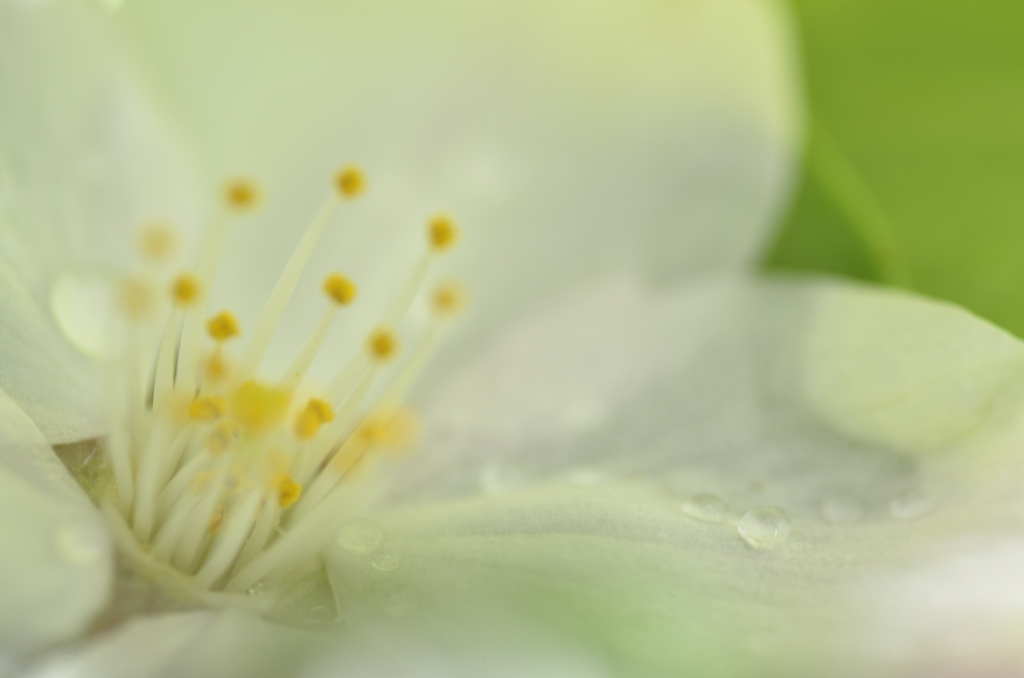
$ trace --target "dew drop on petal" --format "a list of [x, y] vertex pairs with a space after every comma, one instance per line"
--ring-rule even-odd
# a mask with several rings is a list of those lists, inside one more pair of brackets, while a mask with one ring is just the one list
[[770, 505], [763, 505], [746, 512], [737, 527], [740, 536], [752, 547], [761, 550], [770, 550], [781, 546], [787, 539], [791, 530], [789, 517], [782, 508]]
[[864, 506], [855, 498], [843, 495], [837, 495], [826, 499], [821, 506], [822, 517], [828, 522], [834, 524], [849, 524], [857, 522], [863, 518], [865, 511]]
[[355, 553], [364, 554], [372, 553], [384, 542], [384, 534], [380, 527], [371, 523], [352, 523], [343, 529], [337, 538], [337, 543], [344, 548]]
[[403, 588], [397, 588], [390, 593], [382, 606], [382, 611], [387, 615], [393, 617], [403, 617], [409, 614], [417, 607], [419, 598], [417, 593], [411, 589]]
[[101, 530], [94, 526], [88, 525], [71, 525], [58, 528], [54, 536], [54, 544], [59, 555], [70, 564], [83, 567], [95, 564], [102, 558], [108, 546], [105, 536]]
[[893, 518], [901, 520], [909, 520], [922, 516], [931, 510], [931, 502], [925, 498], [915, 495], [908, 495], [892, 499], [889, 504], [889, 513]]
[[113, 345], [113, 338], [110, 333], [116, 314], [113, 299], [113, 287], [109, 278], [95, 274], [66, 272], [57, 276], [51, 286], [49, 296], [49, 308], [55, 323], [65, 338], [77, 349], [88, 357], [98, 360], [107, 360], [117, 355], [117, 347]]
[[687, 499], [682, 505], [681, 509], [686, 515], [701, 521], [712, 522], [724, 522], [728, 517], [728, 508], [725, 502], [714, 494], [700, 494]]
[[400, 558], [397, 553], [387, 551], [374, 555], [371, 561], [371, 566], [375, 569], [381, 572], [392, 572], [398, 569], [400, 565]]

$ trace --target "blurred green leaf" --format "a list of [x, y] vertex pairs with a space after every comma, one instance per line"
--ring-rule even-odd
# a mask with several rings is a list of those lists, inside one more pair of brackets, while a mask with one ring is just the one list
[[804, 175], [790, 213], [765, 261], [768, 268], [826, 271], [908, 287], [959, 303], [1018, 334], [1024, 336], [1024, 35], [1024, 3], [990, 0], [793, 0], [803, 41], [810, 122]]

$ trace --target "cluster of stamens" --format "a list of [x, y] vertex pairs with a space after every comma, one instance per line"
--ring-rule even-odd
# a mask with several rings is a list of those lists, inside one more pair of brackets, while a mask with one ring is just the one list
[[[320, 393], [310, 394], [305, 378], [340, 309], [356, 301], [358, 287], [341, 273], [330, 273], [321, 287], [328, 301], [324, 316], [285, 372], [272, 382], [258, 374], [265, 352], [307, 263], [339, 203], [358, 197], [367, 185], [361, 170], [350, 166], [337, 173], [334, 190], [300, 240], [270, 296], [240, 358], [232, 361], [226, 346], [243, 332], [231, 312], [209, 313], [207, 301], [220, 246], [233, 218], [258, 207], [261, 191], [250, 180], [233, 180], [224, 189], [225, 210], [207, 231], [195, 270], [175, 277], [170, 284], [171, 311], [154, 350], [155, 364], [139, 338], [154, 300], [144, 284], [126, 283], [120, 295], [132, 338], [111, 429], [104, 448], [114, 481], [103, 507], [117, 534], [143, 557], [181, 572], [203, 590], [245, 592], [263, 579], [284, 576], [322, 551], [359, 503], [358, 479], [373, 467], [377, 452], [407, 441], [414, 426], [411, 411], [401, 403], [436, 347], [448, 320], [464, 305], [464, 293], [456, 283], [440, 284], [429, 296], [434, 319], [404, 356], [396, 329], [423, 285], [432, 259], [457, 243], [458, 229], [450, 218], [438, 215], [428, 222], [426, 251], [364, 342]], [[166, 258], [175, 242], [168, 230], [148, 229], [141, 240], [143, 254], [154, 262]], [[390, 382], [377, 389], [382, 365], [400, 361]]]

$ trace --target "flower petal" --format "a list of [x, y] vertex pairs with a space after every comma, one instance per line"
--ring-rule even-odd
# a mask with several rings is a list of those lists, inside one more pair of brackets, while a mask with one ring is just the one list
[[0, 514], [6, 516], [0, 525], [0, 573], [0, 648], [14, 657], [26, 655], [82, 633], [107, 601], [111, 589], [113, 570], [112, 547], [102, 520], [81, 489], [72, 479], [33, 423], [15, 402], [0, 391]]
[[[293, 243], [294, 231], [281, 226], [310, 218], [328, 190], [328, 174], [338, 164], [356, 159], [370, 175], [370, 192], [346, 213], [356, 233], [335, 229], [310, 265], [314, 271], [340, 266], [360, 282], [364, 306], [388, 296], [422, 249], [419, 224], [439, 208], [450, 211], [463, 223], [466, 237], [450, 266], [469, 279], [478, 323], [494, 321], [598, 270], [636, 265], [668, 278], [748, 265], [757, 255], [787, 188], [801, 125], [789, 20], [779, 5], [758, 0], [698, 0], [683, 4], [640, 2], [419, 3], [395, 0], [373, 4], [312, 2], [132, 3], [117, 18], [135, 37], [139, 55], [204, 148], [212, 173], [252, 173], [268, 184], [268, 205], [257, 223], [230, 239], [226, 259], [234, 292], [224, 295], [246, 327], [255, 318]], [[300, 345], [319, 311], [319, 296], [309, 295], [309, 323], [284, 322], [281, 330], [290, 346]]]
[[[380, 549], [399, 567], [375, 567], [374, 557], [339, 544], [327, 559], [339, 607], [362, 605], [381, 610], [394, 592], [414, 591], [425, 613], [464, 618], [466, 601], [498, 599], [525, 606], [580, 632], [644, 675], [673, 670], [690, 660], [755, 672], [767, 662], [804, 658], [811, 673], [837, 658], [867, 605], [883, 614], [893, 606], [867, 581], [893, 575], [946, 540], [1006, 529], [1020, 512], [1021, 445], [1024, 437], [1021, 390], [992, 375], [1019, 367], [1019, 343], [969, 314], [914, 296], [830, 282], [778, 281], [744, 286], [728, 282], [658, 294], [636, 284], [598, 287], [540, 316], [469, 361], [466, 369], [428, 391], [427, 421], [439, 425], [393, 495], [411, 502], [408, 507], [369, 517], [386, 536]], [[907, 455], [905, 441], [928, 440], [937, 419], [972, 415], [989, 411], [983, 426], [955, 427], [941, 454]], [[877, 411], [844, 405], [885, 401], [893, 382], [912, 387], [900, 428], [875, 426]], [[764, 521], [762, 506], [778, 506], [788, 516], [789, 538], [767, 543], [757, 538]], [[611, 405], [579, 427], [572, 383], [585, 395]], [[896, 360], [916, 350], [907, 380], [874, 367], [864, 356]], [[942, 345], [961, 346], [974, 337], [986, 351], [957, 355]], [[808, 387], [835, 383], [839, 374], [856, 398], [828, 401], [847, 389]], [[491, 497], [438, 501], [438, 495], [471, 494], [479, 484]], [[861, 326], [857, 318], [889, 320]], [[929, 614], [926, 606], [903, 614]]]
[[0, 7], [0, 158], [0, 178], [4, 197], [0, 212], [3, 255], [36, 298], [45, 303], [55, 276], [66, 271], [123, 271], [137, 253], [137, 229], [151, 221], [167, 222], [185, 233], [196, 227], [195, 197], [184, 149], [149, 102], [119, 53], [116, 39], [99, 10], [90, 2], [74, 0], [63, 2], [4, 2]]

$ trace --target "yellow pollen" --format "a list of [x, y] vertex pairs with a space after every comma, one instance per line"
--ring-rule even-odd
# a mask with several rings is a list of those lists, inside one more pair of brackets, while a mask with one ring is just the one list
[[212, 481], [215, 472], [212, 470], [207, 470], [194, 475], [189, 482], [189, 491], [194, 495], [198, 494], [207, 489]]
[[286, 509], [293, 505], [300, 497], [302, 492], [302, 487], [298, 482], [294, 481], [290, 475], [286, 474], [279, 474], [275, 481], [275, 488], [278, 498], [278, 504], [282, 509]]
[[356, 285], [343, 275], [335, 273], [329, 276], [323, 283], [323, 290], [334, 302], [340, 305], [346, 305], [352, 302], [357, 295], [358, 289]]
[[124, 279], [119, 285], [117, 292], [117, 301], [122, 310], [130, 317], [140, 317], [152, 309], [155, 295], [151, 286], [144, 281], [132, 278]]
[[237, 178], [227, 182], [224, 187], [224, 200], [229, 207], [237, 211], [246, 211], [254, 209], [258, 206], [261, 201], [262, 197], [261, 191], [256, 183], [246, 178]]
[[240, 436], [240, 427], [234, 421], [228, 420], [223, 420], [217, 424], [213, 431], [209, 434], [206, 440], [206, 445], [207, 449], [212, 456], [222, 456]]
[[369, 415], [359, 426], [358, 433], [367, 444], [381, 447], [398, 448], [404, 448], [414, 444], [419, 437], [421, 426], [419, 414], [412, 407], [402, 406], [385, 415], [375, 414]]
[[189, 415], [192, 420], [214, 420], [224, 415], [226, 409], [226, 405], [223, 399], [215, 396], [204, 396], [193, 401], [189, 407]]
[[337, 189], [342, 196], [349, 199], [357, 197], [365, 191], [367, 182], [364, 174], [358, 166], [353, 165], [349, 165], [338, 171], [335, 177], [335, 184]]
[[368, 338], [366, 343], [368, 351], [373, 358], [382, 362], [387, 361], [394, 357], [398, 352], [399, 348], [399, 342], [393, 331], [387, 328], [378, 328], [371, 333]]
[[446, 316], [454, 315], [460, 312], [465, 308], [468, 296], [463, 286], [456, 282], [445, 282], [440, 285], [434, 290], [431, 301], [434, 310], [437, 315]]
[[334, 411], [328, 403], [320, 399], [312, 398], [307, 404], [296, 420], [295, 427], [295, 434], [301, 439], [310, 439], [316, 436], [322, 425], [334, 419]]
[[219, 531], [225, 521], [227, 513], [227, 507], [223, 504], [218, 504], [214, 508], [209, 520], [208, 526], [208, 530], [211, 535], [216, 535]]
[[220, 352], [216, 350], [209, 358], [205, 366], [205, 374], [207, 379], [211, 382], [215, 383], [223, 381], [228, 375], [229, 371], [229, 366], [226, 360]]
[[240, 386], [231, 401], [231, 410], [235, 419], [250, 430], [259, 431], [275, 426], [282, 421], [286, 414], [291, 400], [291, 394], [286, 391], [265, 386], [254, 381], [248, 381]]
[[184, 306], [190, 305], [199, 299], [201, 292], [201, 287], [197, 278], [193, 274], [186, 273], [178, 276], [172, 284], [172, 296], [175, 303]]
[[207, 321], [207, 331], [212, 339], [219, 342], [225, 341], [239, 335], [240, 329], [237, 320], [234, 315], [227, 311], [223, 311]]
[[145, 226], [141, 231], [139, 237], [139, 243], [143, 256], [148, 260], [159, 263], [167, 261], [173, 257], [177, 250], [177, 239], [175, 231], [166, 223], [156, 222]]
[[439, 252], [449, 249], [457, 243], [459, 236], [458, 228], [454, 221], [447, 215], [438, 215], [431, 219], [428, 224], [428, 239], [431, 247], [434, 251]]

